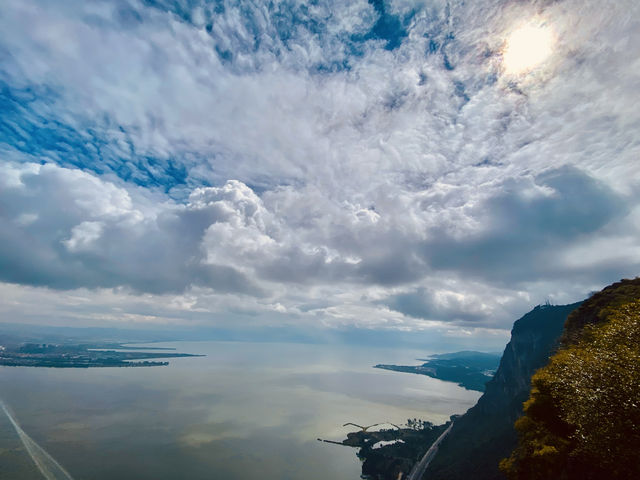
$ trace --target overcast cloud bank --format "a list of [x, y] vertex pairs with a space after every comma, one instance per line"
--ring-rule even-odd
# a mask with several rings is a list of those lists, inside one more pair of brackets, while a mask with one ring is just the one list
[[[0, 102], [0, 272], [1, 320], [42, 322], [42, 310], [51, 312], [50, 322], [96, 325], [104, 322], [239, 325], [315, 325], [428, 330], [439, 336], [501, 331], [537, 302], [571, 303], [619, 277], [640, 275], [640, 191], [639, 154], [640, 8], [637, 2], [560, 1], [392, 2], [233, 2], [27, 2], [8, 0], [0, 7]], [[500, 55], [509, 33], [531, 19], [548, 24], [556, 34], [553, 54], [538, 70], [518, 76], [504, 74]]]

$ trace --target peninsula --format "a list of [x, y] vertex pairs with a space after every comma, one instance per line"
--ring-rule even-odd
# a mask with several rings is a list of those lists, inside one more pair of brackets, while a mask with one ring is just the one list
[[152, 347], [141, 347], [136, 351], [137, 347], [126, 346], [118, 344], [64, 344], [27, 343], [18, 345], [0, 345], [0, 366], [18, 366], [70, 368], [111, 367], [140, 367], [163, 366], [169, 365], [167, 360], [158, 361], [150, 359], [161, 359], [200, 356], [191, 354], [167, 352], [168, 349], [152, 349], [161, 351], [150, 351]]
[[[362, 473], [361, 477], [373, 480], [388, 480], [402, 478], [410, 472], [415, 464], [420, 460], [428, 449], [442, 434], [450, 426], [451, 422], [441, 425], [435, 425], [430, 422], [417, 419], [409, 419], [406, 425], [400, 426], [392, 424], [376, 424], [365, 427], [351, 423], [347, 423], [343, 426], [352, 425], [361, 429], [359, 431], [349, 432], [346, 439], [340, 442], [336, 441], [317, 439], [324, 442], [352, 447], [359, 449], [357, 455], [362, 462]], [[380, 426], [385, 426], [393, 428], [380, 428]]]
[[454, 382], [468, 390], [484, 392], [486, 383], [491, 379], [497, 368], [502, 354], [496, 353], [488, 353], [472, 351], [461, 351], [458, 352], [432, 355], [429, 359], [423, 359], [424, 364], [416, 366], [410, 366], [379, 364], [373, 368], [425, 375], [445, 381]]

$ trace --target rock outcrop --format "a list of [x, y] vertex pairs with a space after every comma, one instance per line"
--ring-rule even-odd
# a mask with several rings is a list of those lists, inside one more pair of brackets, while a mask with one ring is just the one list
[[545, 365], [556, 348], [568, 315], [581, 304], [575, 304], [560, 306], [538, 306], [515, 322], [511, 334], [511, 339], [506, 347], [496, 374], [486, 385], [486, 390], [475, 406], [455, 421], [452, 431], [443, 442], [438, 453], [427, 470], [424, 479], [433, 480], [501, 480], [505, 478], [498, 469], [499, 461], [510, 454], [518, 441], [513, 423], [522, 413], [522, 403], [528, 398], [531, 377], [536, 370]]

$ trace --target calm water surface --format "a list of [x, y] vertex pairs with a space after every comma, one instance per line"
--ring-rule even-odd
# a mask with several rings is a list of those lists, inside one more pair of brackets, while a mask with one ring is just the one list
[[[206, 357], [171, 359], [169, 367], [141, 368], [62, 369], [0, 367], [0, 395], [14, 412], [23, 429], [69, 471], [76, 480], [149, 479], [231, 479], [246, 480], [261, 479], [352, 480], [360, 478], [360, 463], [353, 449], [317, 442], [316, 437], [341, 440], [350, 429], [340, 426], [348, 421], [365, 425], [386, 421], [404, 424], [408, 418], [419, 418], [441, 424], [453, 413], [462, 413], [474, 404], [480, 394], [427, 377], [370, 368], [377, 363], [417, 364], [416, 360], [429, 352], [346, 346], [219, 342], [173, 342], [156, 346], [176, 347], [178, 352], [207, 354]], [[0, 478], [18, 474], [26, 480], [40, 478], [4, 417], [0, 421]]]

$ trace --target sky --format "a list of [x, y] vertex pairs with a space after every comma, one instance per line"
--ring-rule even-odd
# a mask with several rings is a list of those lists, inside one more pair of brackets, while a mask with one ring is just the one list
[[[2, 0], [0, 14], [0, 322], [80, 326], [360, 329], [421, 335], [436, 339], [472, 338], [487, 344], [506, 341], [513, 321], [539, 303], [573, 303], [612, 282], [640, 274], [640, 56], [640, 2], [447, 0], [187, 1]], [[515, 33], [526, 29], [546, 32], [531, 48], [549, 47], [533, 67], [514, 67]]]

